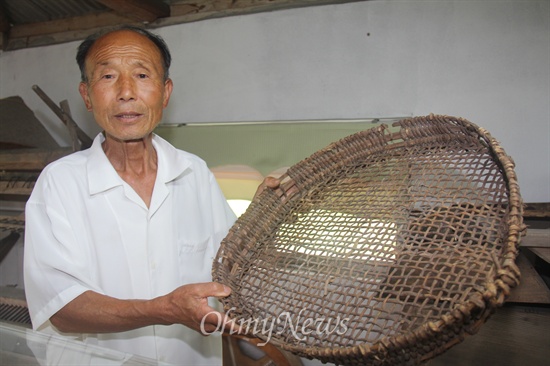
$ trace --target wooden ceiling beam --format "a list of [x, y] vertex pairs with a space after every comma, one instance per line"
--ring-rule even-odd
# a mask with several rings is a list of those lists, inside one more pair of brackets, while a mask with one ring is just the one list
[[2, 4], [0, 2], [0, 32], [5, 33], [9, 31], [10, 27], [10, 23], [6, 15], [7, 14]]
[[370, 1], [368, 0], [184, 0], [171, 4], [171, 16], [167, 18], [159, 19], [154, 23], [162, 26], [213, 18], [238, 15], [243, 15], [255, 13], [289, 9], [312, 6], [340, 4], [353, 2]]
[[148, 0], [95, 0], [119, 14], [140, 22], [145, 22], [149, 23], [155, 21], [156, 19], [170, 16], [170, 6], [162, 1]]
[[127, 17], [121, 16], [114, 12], [104, 12], [100, 13], [94, 13], [87, 15], [61, 19], [44, 22], [15, 25], [11, 28], [10, 34], [10, 38], [20, 38], [38, 36], [42, 36], [57, 33], [79, 31], [90, 29], [116, 25], [122, 23], [133, 22], [133, 20]]
[[43, 22], [12, 26], [8, 38], [3, 46], [6, 51], [61, 43], [84, 39], [89, 35], [106, 27], [110, 27], [122, 24], [128, 24], [141, 25], [131, 19], [119, 15], [114, 12], [110, 11], [109, 12], [97, 13], [88, 15]]
[[5, 50], [7, 47], [8, 38], [8, 34], [10, 29], [10, 24], [8, 19], [6, 15], [6, 12], [4, 8], [0, 2], [0, 50]]
[[[157, 5], [161, 1], [149, 0], [96, 0], [114, 10], [105, 12], [45, 22], [17, 25], [10, 28], [7, 41], [0, 43], [6, 51], [38, 46], [42, 46], [80, 40], [103, 28], [123, 24], [145, 25], [149, 29], [213, 18], [248, 14], [311, 6], [339, 4], [370, 0], [181, 0], [171, 5]], [[153, 17], [156, 17], [154, 21], [147, 21]], [[168, 6], [168, 15], [166, 15], [166, 6]], [[151, 7], [152, 3], [159, 7]], [[123, 8], [130, 5], [132, 8]]]

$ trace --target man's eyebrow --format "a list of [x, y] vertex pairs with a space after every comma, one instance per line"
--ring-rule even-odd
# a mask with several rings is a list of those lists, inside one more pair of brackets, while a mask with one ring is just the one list
[[148, 62], [138, 61], [136, 61], [135, 64], [139, 67], [143, 68], [147, 70], [150, 70], [152, 64]]

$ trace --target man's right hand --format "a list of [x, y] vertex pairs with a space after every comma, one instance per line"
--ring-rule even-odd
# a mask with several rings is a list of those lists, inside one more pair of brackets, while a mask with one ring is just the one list
[[104, 333], [121, 332], [152, 325], [162, 325], [181, 324], [204, 334], [209, 334], [217, 330], [221, 331], [232, 329], [232, 323], [221, 313], [208, 305], [208, 297], [227, 297], [231, 292], [230, 288], [219, 283], [209, 282], [181, 286], [170, 293], [150, 300], [123, 300], [114, 298], [91, 291], [87, 291], [78, 296], [66, 305], [50, 318], [52, 324], [62, 332], [69, 333]]
[[219, 312], [208, 305], [208, 297], [227, 297], [231, 292], [230, 288], [219, 283], [213, 282], [207, 283], [183, 285], [164, 297], [170, 309], [169, 313], [168, 323], [179, 323], [204, 334], [209, 334], [215, 331], [230, 330], [231, 326], [231, 322], [226, 318], [225, 314]]

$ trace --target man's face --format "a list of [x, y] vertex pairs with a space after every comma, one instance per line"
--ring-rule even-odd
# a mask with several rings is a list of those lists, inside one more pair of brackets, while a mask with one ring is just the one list
[[161, 55], [155, 44], [146, 37], [136, 32], [124, 30], [108, 34], [97, 40], [91, 48], [85, 61], [85, 67], [88, 82], [80, 84], [79, 89], [88, 110], [93, 112], [96, 121], [109, 137], [124, 141], [140, 139], [149, 135], [161, 120], [163, 109], [167, 106], [172, 89], [172, 83], [169, 79], [165, 81]]

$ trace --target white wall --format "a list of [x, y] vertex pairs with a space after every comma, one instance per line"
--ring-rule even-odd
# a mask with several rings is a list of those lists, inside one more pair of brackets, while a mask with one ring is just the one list
[[[171, 73], [176, 88], [165, 116], [165, 123], [254, 120], [317, 119], [424, 115], [432, 112], [463, 117], [489, 130], [515, 160], [523, 197], [526, 202], [550, 201], [550, 1], [452, 1], [388, 0], [313, 7], [209, 20], [157, 29], [171, 47], [174, 59]], [[78, 42], [0, 53], [0, 97], [20, 95], [37, 115], [67, 145], [68, 137], [60, 122], [30, 88], [36, 83], [56, 102], [68, 99], [75, 118], [91, 136], [98, 131], [82, 104], [77, 91], [79, 76], [74, 56]]]

